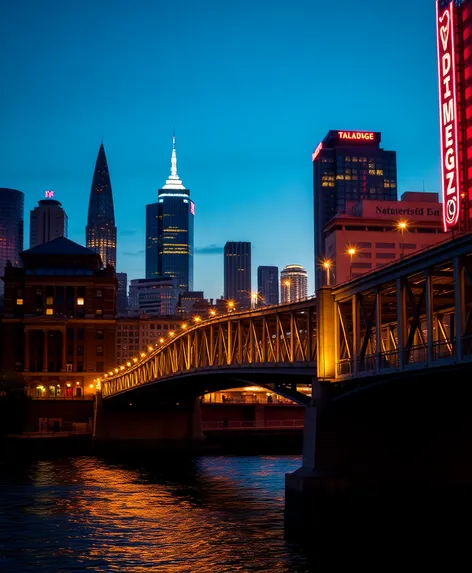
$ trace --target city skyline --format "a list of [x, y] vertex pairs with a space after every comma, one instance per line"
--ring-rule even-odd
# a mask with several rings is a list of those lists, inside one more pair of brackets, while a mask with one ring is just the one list
[[[168, 170], [168, 142], [174, 124], [179, 138], [180, 175], [190, 188], [197, 205], [195, 236], [195, 289], [204, 290], [207, 297], [219, 297], [223, 292], [223, 246], [227, 240], [251, 241], [253, 250], [253, 285], [258, 265], [284, 266], [298, 261], [309, 273], [309, 292], [313, 292], [312, 152], [329, 128], [382, 131], [384, 148], [398, 151], [398, 192], [424, 189], [440, 192], [434, 11], [429, 0], [419, 0], [417, 8], [406, 20], [401, 5], [383, 6], [374, 1], [317, 6], [302, 1], [291, 7], [277, 1], [268, 15], [261, 5], [243, 2], [236, 7], [205, 1], [205, 8], [214, 15], [207, 21], [192, 3], [177, 2], [175, 7], [144, 3], [141, 13], [123, 2], [85, 3], [81, 14], [57, 2], [48, 2], [48, 9], [32, 7], [27, 16], [13, 3], [0, 7], [4, 22], [11, 22], [1, 41], [10, 56], [4, 67], [9, 88], [0, 114], [7, 136], [2, 144], [2, 185], [25, 192], [25, 213], [33, 208], [46, 189], [54, 189], [70, 218], [70, 238], [83, 244], [87, 197], [98, 144], [103, 134], [113, 187], [118, 233], [118, 271], [127, 272], [129, 279], [144, 277], [145, 205], [155, 200], [159, 180]], [[327, 99], [319, 75], [310, 73], [328, 40], [331, 48], [323, 54], [323, 69], [331, 69], [326, 86], [342, 76], [351, 89], [348, 102], [342, 90], [331, 90]], [[167, 22], [176, 20], [185, 33], [177, 46]], [[332, 46], [330, 26], [317, 28], [319, 20], [336, 21], [337, 44]], [[361, 65], [368, 60], [364, 74], [351, 73], [351, 59]], [[12, 30], [21, 23], [24, 39], [19, 46]], [[150, 22], [160, 21], [157, 46]], [[107, 26], [98, 35], [95, 22], [107, 21]], [[101, 81], [96, 94], [85, 86]], [[398, 27], [409, 41], [398, 43]], [[260, 225], [260, 211], [264, 210], [265, 226]], [[32, 90], [27, 77], [35, 78]]]

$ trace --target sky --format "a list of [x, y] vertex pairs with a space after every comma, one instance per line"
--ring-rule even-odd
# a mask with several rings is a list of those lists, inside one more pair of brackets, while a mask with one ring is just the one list
[[439, 192], [440, 178], [434, 0], [412, 0], [408, 3], [389, 0], [198, 0], [1, 0], [0, 5], [0, 65], [2, 84], [0, 91], [0, 187], [11, 187], [25, 192], [25, 248], [29, 247], [29, 212], [51, 188], [69, 216], [69, 238], [84, 245], [89, 194], [98, 148], [103, 137], [110, 172], [118, 231], [117, 271], [128, 272], [128, 279], [144, 277], [145, 205], [154, 202], [170, 171], [172, 129], [176, 127], [178, 172], [196, 205], [194, 288], [213, 298], [223, 295], [223, 246], [227, 240], [252, 242], [252, 286], [256, 290], [258, 265], [302, 264], [309, 272], [309, 295], [314, 288], [312, 151], [330, 129], [381, 131], [383, 148], [397, 151], [399, 193], [416, 190]]

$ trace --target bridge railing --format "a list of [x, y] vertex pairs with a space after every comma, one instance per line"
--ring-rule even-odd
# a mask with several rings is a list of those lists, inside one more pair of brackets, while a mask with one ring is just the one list
[[296, 420], [283, 420], [241, 421], [221, 420], [223, 421], [208, 421], [202, 422], [202, 427], [203, 431], [209, 430], [228, 429], [235, 429], [268, 428], [272, 429], [295, 428], [304, 428], [304, 420], [300, 419]]

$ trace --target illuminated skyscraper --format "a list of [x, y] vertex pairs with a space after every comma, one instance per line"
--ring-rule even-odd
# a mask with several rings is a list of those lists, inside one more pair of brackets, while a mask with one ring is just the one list
[[278, 304], [279, 302], [278, 266], [259, 266], [257, 275], [258, 279], [258, 292], [259, 296], [258, 305], [261, 306]]
[[[8, 261], [15, 267], [21, 266], [21, 260], [19, 255], [23, 248], [24, 218], [24, 196], [23, 192], [17, 190], [6, 188], [0, 188], [0, 277], [4, 276], [4, 270]], [[4, 290], [4, 282], [0, 278], [0, 307], [2, 306], [2, 302]]]
[[238, 308], [250, 308], [251, 300], [251, 242], [234, 242], [230, 241], [225, 244], [224, 251], [224, 299], [231, 300], [236, 302]]
[[307, 272], [301, 265], [293, 264], [292, 265], [288, 265], [281, 271], [280, 276], [281, 303], [286, 303], [295, 302], [307, 298]]
[[62, 236], [67, 237], [68, 231], [68, 218], [60, 202], [52, 198], [54, 193], [53, 191], [46, 191], [46, 199], [40, 200], [37, 207], [30, 211], [30, 248], [31, 248], [50, 241]]
[[158, 202], [146, 206], [146, 278], [176, 279], [177, 288], [183, 291], [193, 291], [193, 257], [195, 205], [190, 198], [190, 190], [186, 189], [177, 173], [176, 139], [174, 134], [171, 159], [171, 173], [162, 189], [158, 189]]
[[112, 265], [116, 269], [116, 256], [117, 230], [115, 224], [114, 209], [112, 191], [108, 167], [104, 147], [102, 142], [99, 150], [92, 182], [89, 202], [88, 219], [86, 230], [86, 246], [100, 255], [104, 266]]

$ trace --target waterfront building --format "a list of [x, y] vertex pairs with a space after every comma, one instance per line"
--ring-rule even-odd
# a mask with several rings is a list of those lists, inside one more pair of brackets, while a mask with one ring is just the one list
[[295, 264], [285, 266], [280, 275], [280, 282], [281, 302], [286, 303], [295, 302], [307, 298], [307, 272], [301, 265]]
[[380, 149], [381, 134], [377, 132], [345, 131], [331, 130], [316, 148], [312, 155], [314, 179], [315, 260], [315, 285], [320, 285], [321, 273], [318, 264], [326, 257], [323, 230], [328, 221], [338, 213], [345, 212], [347, 201], [358, 201], [368, 199], [386, 201], [397, 201], [397, 181], [396, 152]]
[[134, 279], [130, 281], [129, 294], [129, 313], [134, 314], [138, 314], [145, 313], [152, 316], [160, 315], [169, 316], [176, 316], [179, 291], [177, 284], [177, 279], [163, 278], [155, 279]]
[[50, 241], [62, 236], [67, 237], [68, 233], [68, 218], [60, 202], [54, 199], [54, 191], [45, 191], [46, 198], [39, 201], [37, 206], [30, 212], [30, 248], [31, 248]]
[[472, 231], [472, 91], [471, 87], [472, 67], [472, 52], [470, 45], [472, 34], [472, 0], [436, 0], [437, 48], [439, 95], [439, 110], [442, 195], [445, 207], [443, 211], [443, 230], [468, 232]]
[[116, 275], [118, 287], [117, 294], [117, 314], [120, 316], [126, 315], [128, 310], [128, 286], [127, 273], [117, 272]]
[[177, 172], [176, 139], [174, 134], [173, 139], [171, 161], [171, 172], [164, 186], [158, 190], [157, 203], [146, 205], [146, 279], [175, 279], [178, 288], [182, 291], [192, 291], [194, 267], [193, 262], [195, 204], [190, 198], [190, 190], [185, 188]]
[[193, 307], [200, 305], [204, 299], [204, 291], [188, 291], [180, 294], [178, 304], [178, 313], [184, 317], [192, 316], [195, 312]]
[[113, 268], [102, 269], [100, 255], [64, 237], [59, 238], [20, 253], [23, 268], [7, 267], [5, 271], [5, 300], [4, 317], [1, 324], [3, 342], [1, 351], [3, 355], [3, 368], [8, 371], [17, 371], [23, 375], [29, 395], [34, 398], [75, 398], [92, 397], [95, 392], [94, 379], [104, 371], [113, 366], [116, 358], [115, 337], [116, 276]]
[[420, 250], [431, 246], [448, 238], [442, 229], [442, 206], [437, 193], [405, 192], [397, 202], [387, 201], [372, 201], [368, 200], [347, 202], [345, 213], [339, 213], [328, 222], [323, 231], [323, 238], [326, 250], [326, 259], [319, 265], [322, 273], [321, 284], [337, 284], [360, 276], [365, 273]]
[[258, 305], [263, 306], [277, 304], [279, 303], [279, 286], [278, 267], [274, 266], [259, 266], [257, 275], [258, 285]]
[[224, 298], [229, 301], [234, 301], [237, 308], [250, 308], [251, 302], [251, 242], [234, 242], [230, 241], [225, 244], [224, 251]]
[[89, 199], [88, 220], [86, 230], [86, 243], [87, 247], [100, 255], [103, 266], [111, 266], [116, 268], [117, 230], [115, 224], [114, 207], [111, 183], [107, 161], [103, 143], [100, 146], [96, 162]]
[[[24, 196], [23, 192], [13, 189], [5, 188], [0, 188], [0, 278], [4, 273], [4, 269], [8, 262], [15, 267], [21, 266], [20, 253], [23, 249], [24, 225]], [[0, 280], [0, 311], [3, 305], [4, 282]]]
[[145, 313], [135, 317], [118, 318], [116, 326], [117, 339], [116, 352], [116, 363], [120, 365], [139, 356], [141, 352], [147, 352], [162, 340], [171, 335], [170, 333], [177, 333], [181, 328], [182, 320], [176, 317], [160, 317], [152, 316]]

